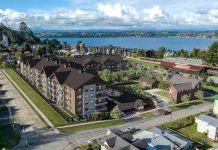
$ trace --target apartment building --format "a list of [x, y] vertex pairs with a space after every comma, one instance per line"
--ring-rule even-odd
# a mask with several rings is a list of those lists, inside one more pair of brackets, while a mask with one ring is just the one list
[[106, 69], [113, 71], [119, 71], [123, 69], [125, 65], [126, 60], [125, 62], [123, 59], [120, 55], [94, 55], [90, 56], [82, 56], [77, 58], [69, 57], [64, 57], [60, 58], [62, 62], [63, 61], [68, 62], [71, 66], [78, 69], [82, 69], [84, 71], [88, 72], [95, 73], [99, 71]]
[[70, 63], [67, 63], [55, 58], [48, 58], [36, 56], [24, 56], [21, 61], [20, 66], [20, 72], [29, 83], [37, 87], [42, 94], [54, 103], [63, 108], [67, 109], [73, 113], [79, 116], [87, 116], [91, 115], [94, 111], [103, 112], [108, 110], [106, 106], [107, 102], [106, 100], [107, 96], [107, 91], [105, 83], [96, 76], [92, 74], [85, 72], [82, 70], [71, 67]]

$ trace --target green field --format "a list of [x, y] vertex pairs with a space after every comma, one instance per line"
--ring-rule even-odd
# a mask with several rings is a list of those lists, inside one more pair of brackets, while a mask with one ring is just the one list
[[61, 132], [70, 133], [74, 132], [78, 132], [80, 131], [93, 129], [106, 127], [118, 125], [126, 123], [127, 121], [123, 119], [119, 119], [121, 120], [115, 120], [102, 122], [90, 124], [80, 125], [71, 127], [61, 128], [57, 129]]
[[140, 115], [147, 118], [153, 117], [155, 115], [151, 112], [147, 112]]
[[141, 60], [133, 58], [127, 58], [127, 60], [131, 61], [131, 62], [140, 64], [145, 66], [146, 67], [154, 68], [159, 69], [160, 69], [160, 64], [156, 62], [153, 62], [145, 60]]
[[32, 101], [41, 111], [54, 125], [55, 126], [59, 126], [67, 124], [67, 122], [51, 107], [37, 92], [33, 89], [23, 80], [22, 79], [14, 70], [10, 69], [6, 69], [5, 71], [11, 78], [19, 87]]

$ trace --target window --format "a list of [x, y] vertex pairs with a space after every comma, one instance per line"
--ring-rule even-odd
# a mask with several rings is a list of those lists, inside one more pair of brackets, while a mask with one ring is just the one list
[[83, 97], [80, 95], [78, 95], [77, 98], [80, 99]]
[[92, 97], [94, 97], [94, 94], [89, 95]]
[[93, 91], [95, 89], [91, 88], [90, 87], [90, 91]]
[[85, 111], [88, 111], [88, 108], [85, 108]]
[[88, 96], [88, 94], [85, 94], [84, 97], [87, 98]]
[[88, 92], [88, 89], [85, 89], [85, 92]]

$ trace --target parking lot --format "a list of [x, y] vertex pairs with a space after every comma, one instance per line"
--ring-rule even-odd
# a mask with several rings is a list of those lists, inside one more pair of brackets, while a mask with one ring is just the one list
[[20, 94], [5, 76], [0, 70], [0, 84], [2, 85], [1, 90], [2, 91], [4, 91], [1, 96], [1, 99], [4, 100], [4, 101], [10, 109], [11, 111], [12, 122], [18, 126], [20, 130], [28, 130], [41, 129], [45, 127], [44, 125], [35, 113], [31, 108]]

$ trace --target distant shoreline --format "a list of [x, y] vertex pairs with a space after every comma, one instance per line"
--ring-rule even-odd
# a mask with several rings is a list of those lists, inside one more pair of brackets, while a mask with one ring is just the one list
[[87, 31], [84, 32], [80, 31], [76, 32], [59, 31], [61, 32], [55, 31], [57, 32], [51, 31], [46, 31], [42, 32], [34, 33], [37, 37], [42, 38], [103, 38], [122, 37], [130, 37], [157, 38], [190, 38], [209, 39], [218, 39], [218, 31], [203, 31], [183, 32], [151, 32], [131, 31], [126, 31], [120, 32], [122, 31], [116, 32], [117, 31], [105, 32], [100, 31], [98, 32], [91, 31], [87, 32]]

